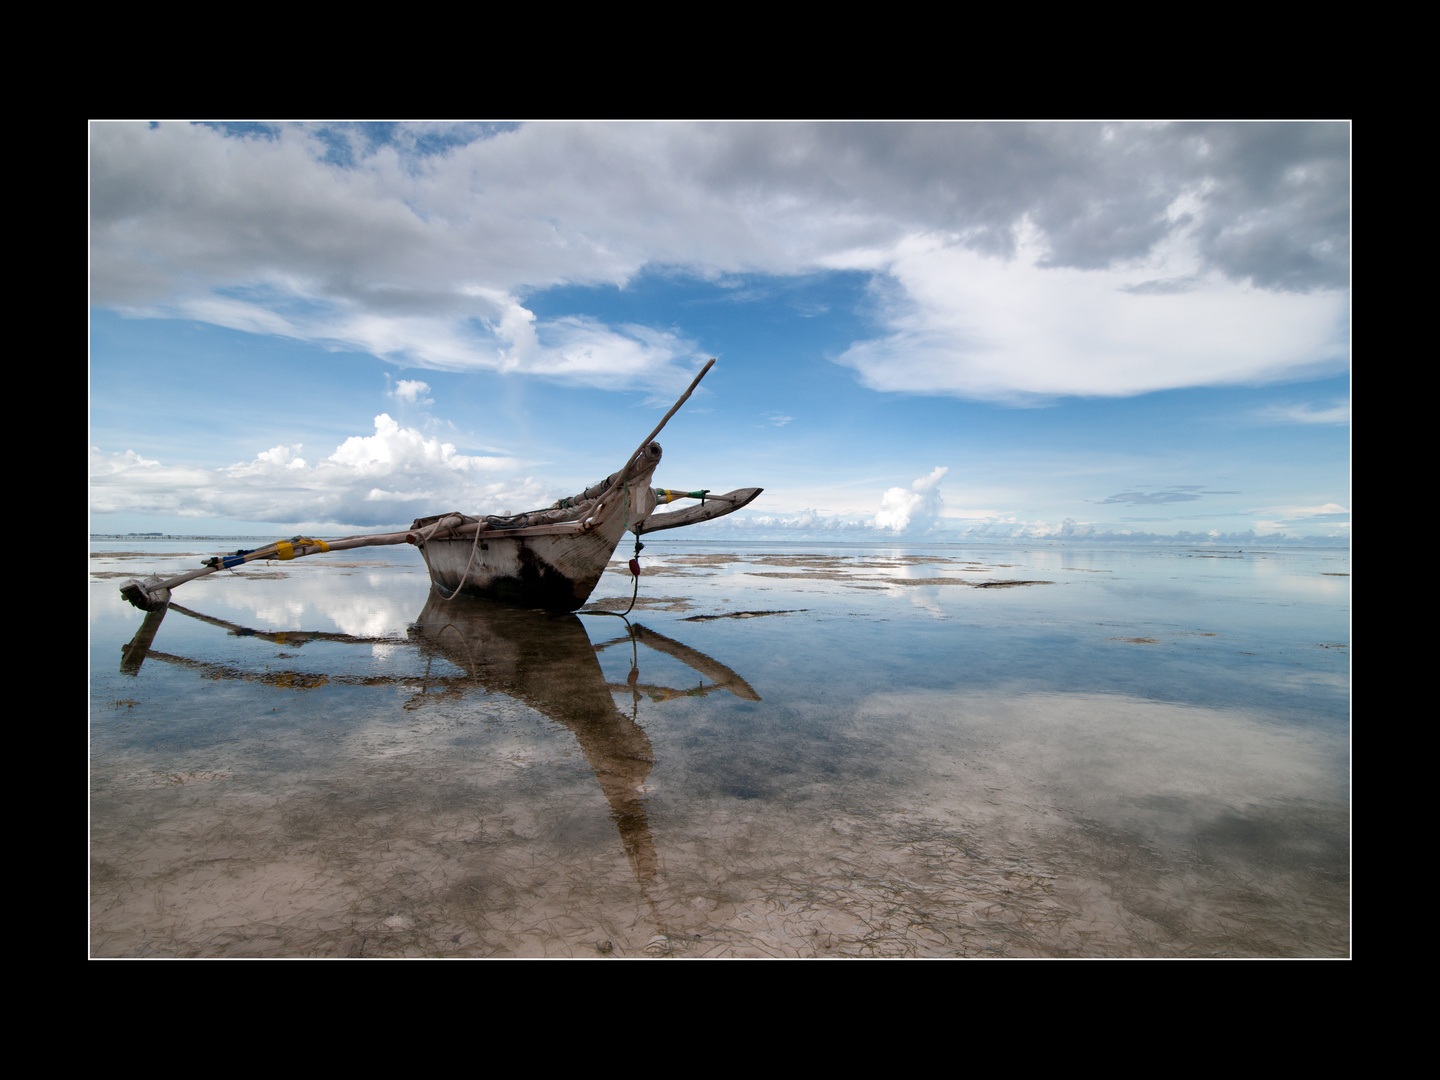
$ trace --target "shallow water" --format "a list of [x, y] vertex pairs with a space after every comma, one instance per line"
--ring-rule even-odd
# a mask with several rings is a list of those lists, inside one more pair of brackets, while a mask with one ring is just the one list
[[[117, 592], [129, 574], [186, 571], [227, 545], [208, 541], [91, 543], [91, 952], [98, 956], [1337, 956], [1349, 955], [1349, 552], [735, 544], [649, 541], [633, 624], [602, 615], [556, 616], [430, 598], [423, 563], [409, 547], [265, 565], [182, 585], [149, 642], [123, 653], [145, 621]], [[618, 561], [591, 605], [624, 610], [631, 578]]]

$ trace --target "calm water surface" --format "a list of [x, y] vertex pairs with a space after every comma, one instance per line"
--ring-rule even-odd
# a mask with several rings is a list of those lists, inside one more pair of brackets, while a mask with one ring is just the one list
[[[98, 956], [1343, 956], [1349, 953], [1350, 558], [1348, 551], [765, 545], [648, 541], [639, 601], [628, 622], [602, 615], [557, 616], [432, 597], [420, 556], [409, 547], [256, 566], [182, 585], [159, 625], [122, 601], [117, 588], [131, 575], [192, 569], [225, 542], [91, 543], [91, 952]], [[622, 563], [603, 579], [591, 606], [624, 610], [632, 587]]]

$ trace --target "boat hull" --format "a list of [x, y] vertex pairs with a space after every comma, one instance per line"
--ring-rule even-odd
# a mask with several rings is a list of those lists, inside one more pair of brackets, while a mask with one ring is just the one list
[[573, 611], [588, 601], [620, 539], [591, 533], [570, 537], [538, 537], [518, 538], [483, 536], [477, 542], [470, 538], [428, 541], [424, 546], [433, 583], [447, 595], [454, 593], [554, 611]]
[[516, 535], [490, 528], [474, 536], [426, 539], [422, 545], [433, 584], [446, 596], [458, 594], [565, 613], [585, 605], [626, 531], [644, 521], [655, 508], [655, 497], [649, 485], [661, 453], [657, 444], [649, 444], [647, 467], [625, 484], [628, 489], [591, 529], [556, 535]]

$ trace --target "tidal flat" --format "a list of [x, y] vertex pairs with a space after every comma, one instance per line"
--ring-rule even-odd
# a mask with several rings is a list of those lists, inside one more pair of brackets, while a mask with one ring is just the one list
[[98, 957], [1339, 957], [1350, 955], [1350, 552], [1342, 549], [1217, 549], [970, 545], [647, 542], [635, 610], [619, 619], [633, 592], [623, 544], [586, 610], [562, 616], [435, 596], [414, 548], [262, 564], [184, 584], [161, 618], [130, 608], [117, 590], [131, 576], [192, 570], [227, 542], [91, 540], [90, 565], [90, 955]]

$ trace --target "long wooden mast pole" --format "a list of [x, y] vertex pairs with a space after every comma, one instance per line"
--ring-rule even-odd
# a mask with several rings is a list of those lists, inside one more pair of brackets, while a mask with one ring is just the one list
[[689, 398], [696, 387], [717, 361], [712, 357], [697, 375], [684, 393], [671, 408], [652, 432], [642, 442], [635, 453], [637, 455], [655, 438], [673, 416]]
[[666, 414], [655, 428], [642, 442], [626, 464], [617, 475], [616, 480], [599, 498], [601, 505], [605, 504], [616, 489], [623, 485], [636, 461], [642, 452], [655, 438], [691, 395], [700, 382], [717, 361], [712, 357], [697, 375], [687, 389]]

